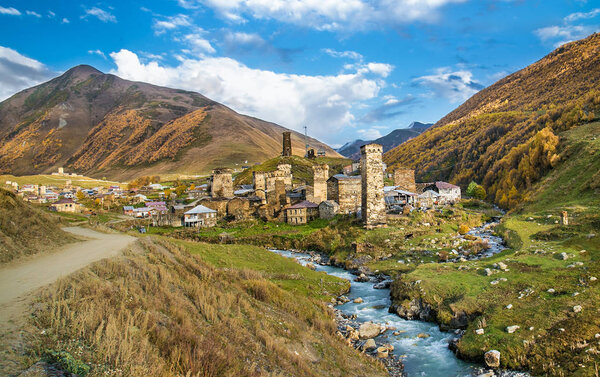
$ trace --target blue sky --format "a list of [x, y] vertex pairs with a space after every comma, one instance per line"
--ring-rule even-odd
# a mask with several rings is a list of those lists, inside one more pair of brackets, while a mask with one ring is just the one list
[[600, 30], [600, 4], [583, 0], [545, 1], [513, 0], [178, 0], [101, 2], [0, 0], [0, 100], [61, 73], [78, 64], [87, 64], [128, 79], [197, 91], [242, 113], [268, 120], [299, 131], [307, 124], [310, 134], [334, 146], [359, 138], [375, 138], [415, 121], [435, 122], [479, 90], [541, 58], [562, 43], [582, 38]]

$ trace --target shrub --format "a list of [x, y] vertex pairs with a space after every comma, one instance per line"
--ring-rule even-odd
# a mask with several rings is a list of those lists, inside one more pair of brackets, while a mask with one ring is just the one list
[[69, 353], [65, 351], [46, 350], [46, 359], [49, 363], [54, 364], [58, 366], [63, 370], [67, 372], [75, 374], [80, 377], [86, 376], [90, 371], [90, 366], [79, 360], [75, 358]]
[[462, 235], [463, 235], [467, 234], [470, 230], [470, 228], [465, 224], [461, 224], [458, 229], [458, 233]]

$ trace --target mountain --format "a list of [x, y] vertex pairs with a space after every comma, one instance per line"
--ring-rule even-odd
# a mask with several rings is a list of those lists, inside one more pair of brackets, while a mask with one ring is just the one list
[[337, 149], [340, 154], [351, 159], [355, 160], [360, 158], [360, 147], [367, 144], [372, 143], [382, 144], [385, 153], [390, 150], [408, 140], [417, 136], [434, 124], [431, 123], [412, 122], [407, 129], [397, 129], [386, 135], [377, 139], [367, 141], [360, 139], [348, 143]]
[[[47, 173], [61, 166], [79, 173], [97, 177], [104, 176], [114, 179], [126, 179], [141, 175], [154, 175], [168, 173], [205, 173], [218, 166], [232, 166], [261, 162], [280, 154], [282, 149], [282, 132], [290, 131], [276, 124], [240, 114], [197, 93], [124, 80], [111, 74], [104, 74], [91, 66], [81, 65], [71, 69], [53, 80], [18, 93], [0, 104], [0, 173], [23, 174]], [[293, 131], [292, 142], [294, 153], [304, 155], [304, 136]], [[310, 146], [325, 151], [328, 156], [340, 157], [334, 150], [314, 139], [309, 139]]]
[[386, 153], [383, 159], [391, 169], [397, 166], [415, 167], [418, 180], [424, 181], [444, 180], [465, 186], [472, 180], [482, 183], [487, 191], [489, 199], [506, 208], [512, 208], [531, 197], [533, 187], [552, 169], [560, 169], [570, 157], [563, 144], [565, 132], [593, 121], [600, 115], [600, 34], [594, 34], [587, 38], [561, 46], [544, 58], [480, 91], [455, 110], [444, 117], [426, 132]]

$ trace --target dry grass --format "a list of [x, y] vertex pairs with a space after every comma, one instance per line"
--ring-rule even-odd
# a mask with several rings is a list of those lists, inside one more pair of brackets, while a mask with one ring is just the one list
[[110, 375], [119, 376], [374, 376], [386, 374], [378, 364], [358, 354], [335, 336], [335, 326], [330, 313], [323, 303], [285, 290], [266, 280], [260, 272], [248, 269], [218, 269], [203, 262], [200, 258], [165, 240], [146, 238], [140, 241], [141, 252], [127, 252], [124, 257], [101, 261], [53, 285], [41, 296], [32, 320], [38, 334], [45, 329], [45, 335], [37, 335], [31, 347], [32, 358], [41, 356], [45, 350], [65, 351], [91, 366], [90, 376]]

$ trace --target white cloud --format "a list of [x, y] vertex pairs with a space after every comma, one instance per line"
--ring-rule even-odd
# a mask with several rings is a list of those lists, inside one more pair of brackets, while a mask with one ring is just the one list
[[200, 54], [207, 53], [211, 54], [217, 52], [213, 47], [208, 40], [204, 39], [199, 33], [195, 33], [193, 34], [189, 34], [184, 37], [184, 39], [190, 46], [193, 50], [194, 53]]
[[179, 14], [179, 15], [167, 17], [161, 20], [154, 20], [153, 28], [155, 29], [155, 34], [159, 35], [163, 33], [168, 30], [173, 30], [182, 27], [188, 27], [192, 26], [192, 23], [187, 15]]
[[225, 36], [225, 42], [232, 45], [243, 45], [258, 46], [262, 46], [267, 45], [265, 41], [260, 35], [256, 33], [234, 32], [228, 32]]
[[65, 24], [69, 24], [70, 22], [67, 18], [63, 18], [61, 22], [61, 23]]
[[600, 30], [599, 26], [573, 25], [563, 25], [559, 26], [555, 25], [538, 29], [534, 32], [543, 42], [549, 41], [553, 42], [554, 47], [558, 47], [564, 44], [586, 37], [596, 31]]
[[564, 18], [565, 23], [566, 22], [571, 22], [583, 19], [589, 19], [594, 18], [599, 15], [600, 15], [600, 8], [596, 8], [589, 12], [584, 13], [580, 12], [575, 13], [571, 14]]
[[48, 11], [48, 17], [51, 18], [55, 17], [57, 15], [52, 11]]
[[149, 82], [154, 84], [196, 91], [228, 106], [239, 112], [277, 123], [301, 131], [303, 125], [307, 124], [312, 135], [333, 143], [338, 137], [339, 132], [354, 122], [352, 108], [377, 96], [384, 83], [371, 77], [372, 73], [359, 71], [329, 76], [313, 76], [281, 73], [251, 68], [233, 59], [224, 57], [205, 57], [198, 59], [182, 58], [177, 66], [166, 66], [154, 61], [143, 64], [135, 53], [124, 49], [110, 54], [118, 69], [111, 72], [127, 79]]
[[449, 99], [452, 103], [464, 101], [483, 88], [483, 85], [473, 79], [473, 74], [467, 70], [463, 70], [453, 71], [447, 67], [437, 68], [433, 75], [427, 75], [416, 78], [413, 81], [417, 84], [429, 88], [435, 95]]
[[0, 14], [9, 15], [17, 15], [15, 16], [21, 15], [21, 12], [18, 10], [12, 7], [5, 8], [5, 7], [0, 6]]
[[88, 50], [88, 54], [97, 55], [105, 59], [107, 59], [106, 55], [100, 50], [98, 49], [94, 50]]
[[38, 13], [34, 11], [26, 10], [26, 14], [32, 16], [39, 18], [43, 17]]
[[104, 10], [97, 7], [94, 7], [89, 9], [85, 9], [85, 14], [80, 18], [86, 18], [89, 16], [93, 16], [99, 19], [100, 21], [105, 22], [111, 22], [116, 23], [117, 21], [116, 17], [112, 14], [109, 12]]
[[381, 132], [377, 129], [373, 127], [374, 128], [364, 129], [360, 129], [356, 132], [360, 135], [361, 139], [368, 140], [372, 140], [380, 138], [382, 136]]
[[231, 21], [242, 22], [249, 16], [258, 19], [272, 19], [288, 23], [296, 24], [321, 30], [360, 29], [367, 29], [378, 28], [388, 25], [400, 24], [416, 21], [432, 22], [439, 17], [439, 9], [450, 3], [461, 3], [467, 0], [317, 0], [304, 1], [292, 0], [180, 0], [180, 5], [188, 8], [202, 4], [213, 9], [223, 17]]
[[[541, 28], [534, 31], [534, 34], [538, 36], [542, 42], [551, 42], [555, 48], [565, 44], [580, 39], [584, 38], [595, 32], [600, 31], [600, 25], [582, 24], [585, 20], [589, 20], [599, 15], [600, 15], [600, 7], [587, 12], [581, 12], [573, 13], [565, 17], [562, 25], [555, 25]], [[576, 20], [580, 23], [575, 24]]]
[[353, 51], [338, 51], [331, 49], [326, 48], [322, 50], [324, 53], [332, 57], [337, 58], [347, 58], [355, 60], [359, 60], [359, 61], [363, 59], [363, 57], [360, 53]]
[[394, 67], [392, 65], [383, 63], [369, 63], [368, 62], [367, 67], [370, 71], [383, 77], [387, 77], [390, 74]]
[[0, 101], [5, 99], [19, 91], [40, 83], [46, 81], [54, 75], [45, 65], [38, 61], [22, 55], [16, 51], [6, 47], [0, 46]]

